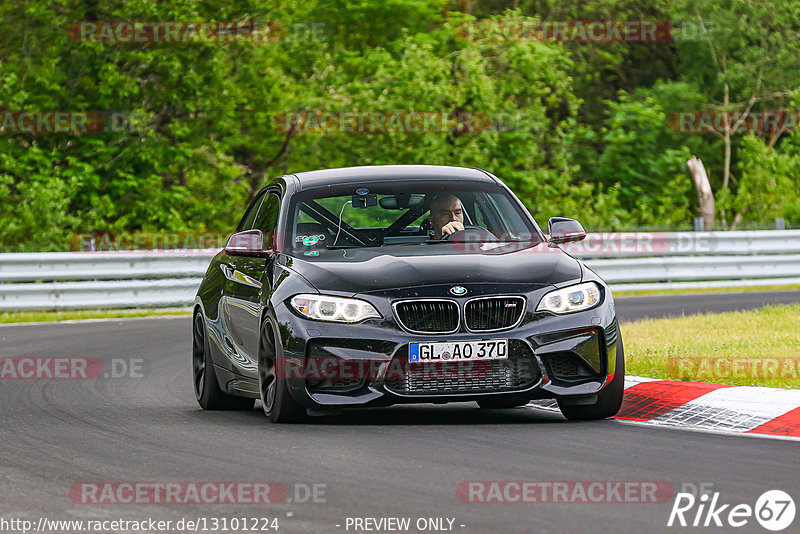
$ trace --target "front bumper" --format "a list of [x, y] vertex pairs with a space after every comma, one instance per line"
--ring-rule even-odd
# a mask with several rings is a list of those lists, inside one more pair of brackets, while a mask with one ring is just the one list
[[[591, 310], [560, 316], [533, 311], [541, 297], [553, 287], [543, 287], [526, 294], [527, 308], [520, 324], [512, 329], [492, 333], [413, 334], [402, 329], [395, 320], [391, 308], [392, 299], [382, 295], [358, 296], [369, 300], [386, 319], [369, 320], [357, 325], [328, 323], [308, 320], [298, 316], [282, 303], [275, 308], [283, 360], [289, 391], [298, 402], [307, 408], [318, 410], [389, 405], [403, 403], [437, 403], [470, 401], [490, 397], [513, 397], [521, 400], [528, 399], [592, 396], [605, 387], [614, 371], [618, 330], [613, 300], [604, 286], [601, 304]], [[457, 370], [454, 362], [442, 363], [409, 379], [408, 355], [411, 342], [445, 342], [482, 340], [509, 339], [509, 359], [500, 363], [478, 362], [474, 365], [461, 365]]]

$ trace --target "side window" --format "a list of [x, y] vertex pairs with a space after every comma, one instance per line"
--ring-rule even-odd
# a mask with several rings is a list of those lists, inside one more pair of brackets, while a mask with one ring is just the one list
[[253, 228], [253, 224], [256, 217], [259, 211], [259, 207], [265, 195], [260, 195], [252, 202], [236, 230], [238, 232], [249, 230]]
[[280, 211], [280, 199], [275, 193], [271, 193], [266, 196], [254, 221], [253, 229], [257, 229], [262, 231], [266, 239], [272, 237], [276, 230]]

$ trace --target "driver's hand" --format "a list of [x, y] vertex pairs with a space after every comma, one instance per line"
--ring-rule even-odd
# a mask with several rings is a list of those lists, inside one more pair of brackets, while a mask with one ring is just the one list
[[442, 235], [450, 235], [458, 231], [464, 231], [464, 226], [461, 222], [453, 221], [442, 227]]

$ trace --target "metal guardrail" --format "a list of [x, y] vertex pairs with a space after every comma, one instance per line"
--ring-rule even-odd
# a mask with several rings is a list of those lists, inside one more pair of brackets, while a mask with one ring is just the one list
[[[585, 260], [586, 264], [605, 279], [614, 290], [637, 290], [787, 285], [800, 283], [800, 230], [784, 231], [669, 233], [632, 233], [590, 234], [583, 243], [564, 245], [565, 250]], [[163, 251], [87, 253], [34, 253], [0, 254], [0, 311], [190, 306], [215, 250]]]
[[132, 308], [136, 307], [149, 308], [180, 306], [189, 306], [193, 301], [198, 287], [216, 250], [186, 250], [180, 251], [83, 252], [63, 253], [22, 253], [0, 254], [0, 311]]
[[786, 231], [740, 231], [718, 232], [675, 232], [671, 233], [653, 232], [635, 232], [597, 233], [589, 234], [584, 241], [566, 244], [561, 247], [568, 252], [582, 259], [595, 258], [624, 257], [703, 256], [735, 256], [769, 254], [800, 254], [800, 229]]
[[797, 277], [800, 281], [800, 254], [794, 255], [729, 256], [725, 257], [704, 256], [698, 257], [665, 257], [595, 260], [585, 260], [586, 265], [603, 277], [606, 282], [612, 285], [620, 283], [730, 280]]
[[139, 308], [182, 307], [191, 306], [202, 278], [122, 281], [70, 282], [0, 285], [0, 311], [104, 309]]
[[100, 280], [123, 280], [198, 277], [202, 277], [208, 267], [210, 260], [218, 250], [186, 250], [182, 251], [101, 252], [33, 253], [14, 253], [0, 254], [0, 283], [13, 282]]

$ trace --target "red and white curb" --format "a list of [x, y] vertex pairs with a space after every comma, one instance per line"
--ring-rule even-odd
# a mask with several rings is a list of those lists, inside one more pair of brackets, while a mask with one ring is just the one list
[[[614, 419], [648, 425], [676, 427], [697, 430], [800, 439], [800, 390], [792, 390], [762, 387], [738, 386], [653, 379], [633, 376], [626, 376], [624, 404]], [[548, 409], [557, 409], [554, 402], [534, 403], [534, 405]]]

